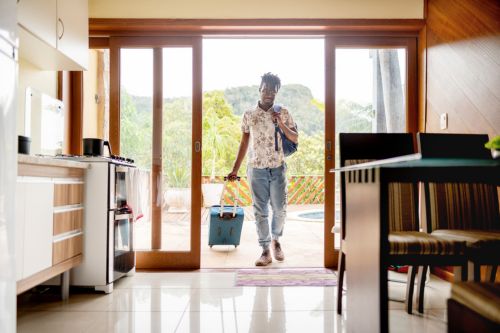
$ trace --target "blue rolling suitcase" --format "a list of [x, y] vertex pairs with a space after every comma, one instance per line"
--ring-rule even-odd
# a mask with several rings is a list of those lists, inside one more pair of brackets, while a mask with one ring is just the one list
[[221, 204], [219, 205], [212, 206], [210, 211], [209, 232], [209, 239], [208, 244], [211, 248], [214, 245], [233, 245], [236, 247], [239, 245], [240, 241], [242, 226], [244, 218], [244, 209], [238, 206], [239, 194], [239, 182], [240, 178], [238, 176], [238, 183], [234, 202], [234, 206], [224, 206], [224, 194], [227, 183], [227, 178], [225, 177], [225, 182], [221, 197]]

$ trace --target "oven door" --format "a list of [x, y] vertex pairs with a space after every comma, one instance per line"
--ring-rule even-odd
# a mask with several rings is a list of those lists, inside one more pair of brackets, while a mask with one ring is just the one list
[[116, 211], [114, 212], [113, 231], [113, 254], [114, 252], [113, 261], [113, 281], [130, 272], [135, 266], [135, 253], [133, 247], [133, 217], [131, 213], [124, 213]]
[[127, 175], [129, 168], [125, 166], [117, 165], [115, 167], [115, 198], [114, 196], [115, 204], [116, 209], [122, 209], [127, 206]]

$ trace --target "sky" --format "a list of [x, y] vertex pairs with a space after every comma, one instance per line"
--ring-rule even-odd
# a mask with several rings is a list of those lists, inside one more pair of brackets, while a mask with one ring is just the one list
[[[283, 39], [266, 39], [207, 38], [203, 39], [203, 91], [259, 84], [261, 75], [269, 71], [281, 77], [282, 85], [293, 84], [301, 84], [310, 88], [315, 99], [324, 102], [325, 92], [324, 79], [324, 39], [320, 38], [299, 39], [295, 38]], [[337, 51], [336, 57], [337, 85], [336, 97], [348, 99], [366, 104], [371, 102], [372, 70], [368, 50], [357, 50], [343, 49]], [[132, 95], [152, 96], [152, 50], [144, 49], [122, 50], [122, 83]], [[189, 48], [169, 48], [164, 53], [164, 97], [190, 96], [192, 75], [191, 66], [192, 54]], [[399, 64], [404, 65], [403, 57]]]

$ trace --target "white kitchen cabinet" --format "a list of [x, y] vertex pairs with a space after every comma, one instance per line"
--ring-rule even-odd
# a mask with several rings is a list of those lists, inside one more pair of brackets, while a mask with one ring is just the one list
[[16, 259], [17, 295], [54, 277], [62, 274], [62, 296], [65, 300], [69, 294], [69, 275], [72, 268], [82, 264], [83, 257], [84, 175], [89, 165], [85, 163], [19, 154], [18, 163], [15, 205], [16, 235]]
[[18, 4], [18, 18], [20, 46], [19, 51], [20, 56], [43, 70], [85, 70], [88, 65], [88, 0], [20, 0]]
[[22, 189], [17, 197], [21, 208], [24, 202], [24, 222], [18, 217], [20, 223], [24, 223], [23, 252], [23, 259], [22, 278], [26, 278], [36, 273], [52, 266], [53, 215], [54, 183], [51, 178], [19, 177], [20, 188], [24, 187], [24, 195]]
[[86, 69], [88, 65], [88, 5], [87, 0], [57, 0], [58, 32], [58, 37], [57, 46], [58, 50], [81, 66]]
[[19, 0], [18, 5], [18, 25], [32, 33], [36, 37], [45, 42], [54, 48], [57, 47], [57, 29], [56, 25], [57, 19], [57, 0]]

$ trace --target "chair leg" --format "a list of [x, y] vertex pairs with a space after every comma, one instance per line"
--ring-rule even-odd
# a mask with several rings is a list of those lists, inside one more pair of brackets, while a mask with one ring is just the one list
[[413, 298], [414, 284], [415, 278], [418, 268], [418, 266], [409, 266], [407, 276], [407, 285], [405, 303], [407, 310], [407, 314], [412, 314], [413, 302]]
[[345, 262], [346, 258], [344, 253], [341, 251], [339, 256], [338, 267], [338, 271], [337, 292], [337, 312], [339, 315], [342, 314], [342, 296], [343, 284], [345, 268]]
[[424, 310], [424, 299], [425, 283], [428, 267], [429, 266], [420, 266], [418, 270], [418, 291], [417, 298], [418, 312], [423, 314]]
[[475, 263], [472, 261], [468, 261], [468, 281], [480, 282], [481, 278], [480, 275], [480, 264]]
[[496, 279], [497, 268], [498, 266], [496, 265], [486, 266], [486, 277], [489, 282], [494, 283]]
[[461, 266], [455, 266], [454, 269], [454, 280], [455, 282], [466, 281], [468, 280], [468, 265], [467, 263]]

